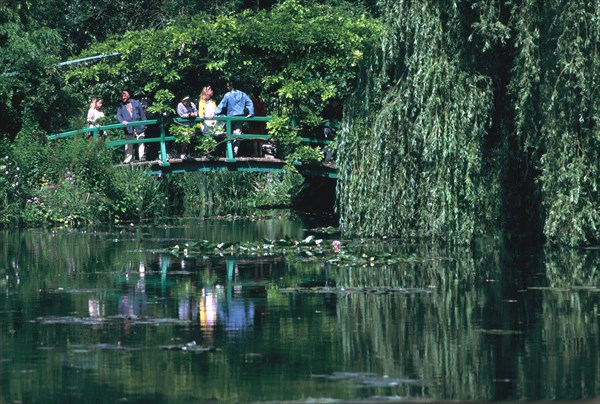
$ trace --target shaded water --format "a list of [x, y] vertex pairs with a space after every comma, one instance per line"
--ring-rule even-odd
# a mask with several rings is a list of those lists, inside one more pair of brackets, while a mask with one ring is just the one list
[[599, 250], [537, 250], [490, 241], [473, 248], [441, 248], [428, 245], [404, 245], [391, 240], [372, 242], [344, 241], [338, 254], [327, 238], [320, 249], [230, 250], [174, 256], [168, 253], [172, 246], [196, 240], [260, 243], [263, 238], [301, 240], [311, 234], [306, 221], [284, 214], [263, 218], [220, 218], [183, 220], [170, 226], [81, 231], [12, 230], [0, 232], [0, 402], [167, 402], [176, 403], [325, 402], [397, 402], [467, 400], [596, 400], [600, 393], [599, 319]]

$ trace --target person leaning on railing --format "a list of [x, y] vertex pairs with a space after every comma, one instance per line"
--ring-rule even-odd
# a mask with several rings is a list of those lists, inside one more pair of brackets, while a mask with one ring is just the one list
[[[245, 93], [239, 90], [235, 89], [233, 81], [227, 81], [226, 86], [228, 91], [218, 105], [215, 111], [215, 115], [220, 115], [224, 109], [226, 109], [228, 117], [243, 116], [249, 118], [254, 116], [254, 106], [249, 96]], [[232, 121], [231, 126], [232, 132], [235, 134], [242, 134], [243, 121]], [[234, 149], [236, 155], [237, 153], [239, 142], [235, 142]]]
[[[106, 116], [102, 110], [103, 102], [102, 98], [93, 98], [89, 109], [87, 115], [87, 122], [89, 128], [96, 127], [100, 127], [100, 121]], [[97, 133], [106, 139], [106, 132], [102, 130]], [[92, 132], [89, 132], [87, 138], [89, 142], [93, 137]]]
[[[177, 113], [180, 118], [189, 119], [195, 119], [198, 115], [198, 111], [196, 105], [190, 101], [190, 97], [186, 95], [182, 98], [180, 103], [177, 106]], [[188, 159], [189, 145], [185, 143], [181, 143], [181, 159]], [[194, 130], [190, 128], [188, 135], [190, 138], [190, 143], [192, 143], [191, 137], [195, 135]], [[186, 127], [191, 127], [194, 123], [191, 122], [187, 123], [181, 124]]]
[[[261, 96], [261, 89], [258, 87], [254, 87], [252, 91], [252, 101], [254, 109], [254, 116], [267, 116], [267, 108], [265, 103]], [[253, 121], [248, 123], [248, 133], [253, 134], [257, 134], [262, 135], [266, 134], [266, 122], [262, 121]], [[253, 149], [253, 156], [258, 157], [263, 157], [263, 150], [264, 140], [256, 139], [252, 141]]]
[[211, 119], [215, 116], [216, 104], [212, 99], [213, 93], [211, 86], [205, 86], [201, 91], [199, 98], [198, 107], [198, 116], [205, 120], [201, 123], [202, 131], [205, 134], [209, 134], [211, 128], [215, 126], [216, 121]]
[[198, 107], [198, 116], [204, 120], [201, 123], [202, 135], [211, 136], [216, 140], [217, 144], [214, 151], [211, 155], [216, 156], [225, 154], [225, 143], [224, 141], [225, 137], [224, 122], [211, 119], [214, 117], [217, 106], [215, 102], [212, 98], [214, 92], [210, 85], [202, 88], [199, 98]]
[[[145, 126], [128, 126], [131, 122], [143, 121], [147, 120], [144, 109], [139, 101], [131, 98], [128, 91], [122, 91], [121, 96], [121, 100], [122, 102], [117, 109], [117, 119], [121, 124], [126, 125], [125, 130], [125, 136], [126, 140], [141, 139], [145, 138]], [[133, 144], [125, 144], [125, 159], [122, 163], [127, 164], [131, 162], [133, 158]], [[138, 157], [140, 161], [146, 161], [145, 151], [145, 147], [144, 143], [140, 143], [138, 147]]]

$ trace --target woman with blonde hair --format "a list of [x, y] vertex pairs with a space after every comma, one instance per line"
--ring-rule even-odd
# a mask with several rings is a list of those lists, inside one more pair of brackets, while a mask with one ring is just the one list
[[212, 100], [213, 92], [212, 88], [209, 86], [205, 86], [202, 90], [200, 95], [197, 110], [198, 108], [198, 116], [205, 119], [202, 128], [203, 133], [208, 133], [211, 128], [215, 126], [216, 122], [215, 120], [209, 120], [214, 117], [216, 107], [216, 103]]

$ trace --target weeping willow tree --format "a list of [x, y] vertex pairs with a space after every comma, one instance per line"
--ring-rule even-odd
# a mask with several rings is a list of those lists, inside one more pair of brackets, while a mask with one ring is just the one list
[[499, 209], [492, 203], [500, 189], [491, 180], [494, 170], [483, 162], [484, 148], [490, 127], [494, 96], [493, 80], [481, 70], [475, 54], [484, 50], [474, 50], [468, 17], [480, 15], [479, 28], [496, 41], [500, 34], [489, 31], [493, 25], [481, 19], [485, 17], [497, 21], [493, 8], [488, 7], [489, 16], [469, 5], [458, 6], [453, 2], [424, 2], [381, 0], [380, 7], [387, 10], [386, 32], [381, 35], [380, 48], [373, 52], [356, 97], [346, 108], [344, 134], [339, 141], [338, 176], [338, 203], [343, 232], [350, 235], [422, 237], [461, 243], [470, 241], [490, 213]]
[[600, 113], [598, 93], [600, 69], [600, 3], [594, 0], [556, 1], [524, 0], [516, 2], [500, 0], [449, 2], [379, 0], [379, 6], [385, 11], [384, 30], [365, 67], [357, 92], [345, 110], [344, 130], [339, 142], [338, 206], [343, 230], [348, 235], [376, 236], [381, 235], [427, 238], [460, 243], [467, 242], [496, 225], [510, 231], [526, 232], [564, 244], [575, 245], [596, 244], [600, 241], [600, 197], [598, 187], [600, 164]]
[[515, 133], [533, 164], [538, 169], [545, 234], [552, 241], [573, 246], [579, 245], [596, 244], [600, 241], [600, 196], [599, 192], [600, 156], [600, 54], [600, 3], [594, 0], [544, 1], [526, 0], [515, 12], [514, 20], [516, 49], [511, 90], [515, 100]]

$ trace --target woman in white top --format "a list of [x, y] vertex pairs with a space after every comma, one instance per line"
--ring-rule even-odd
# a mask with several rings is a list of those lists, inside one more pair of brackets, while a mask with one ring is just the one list
[[[103, 100], [100, 98], [94, 98], [91, 103], [90, 107], [87, 114], [87, 119], [88, 127], [96, 127], [100, 126], [99, 120], [100, 120], [106, 116], [102, 110]], [[106, 131], [99, 131], [99, 135], [106, 137]], [[92, 137], [92, 133], [88, 133], [88, 137]]]

